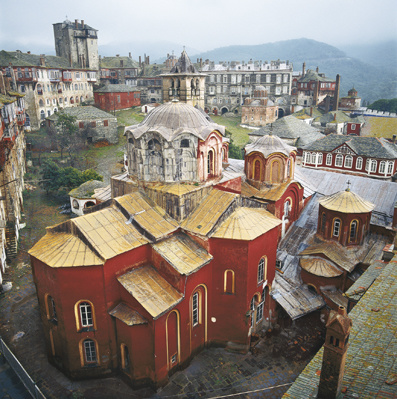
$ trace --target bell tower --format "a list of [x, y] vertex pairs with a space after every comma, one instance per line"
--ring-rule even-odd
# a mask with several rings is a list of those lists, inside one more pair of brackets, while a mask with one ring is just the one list
[[200, 74], [192, 62], [184, 49], [181, 55], [177, 62], [168, 74], [161, 75], [163, 78], [163, 98], [165, 103], [175, 99], [193, 106], [197, 106], [204, 110], [205, 78], [206, 74]]
[[319, 387], [317, 398], [322, 399], [326, 399], [337, 398], [341, 391], [347, 350], [349, 345], [348, 341], [352, 325], [352, 321], [347, 315], [346, 309], [341, 305], [337, 311], [331, 310], [326, 327], [327, 327], [323, 356]]

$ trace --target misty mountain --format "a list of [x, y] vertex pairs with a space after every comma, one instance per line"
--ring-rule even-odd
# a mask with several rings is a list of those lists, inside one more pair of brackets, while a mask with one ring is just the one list
[[[289, 61], [293, 63], [295, 71], [302, 69], [302, 62], [306, 62], [306, 68], [315, 69], [318, 65], [320, 72], [326, 73], [326, 76], [335, 79], [337, 73], [341, 74], [341, 96], [347, 95], [347, 91], [354, 86], [357, 90], [360, 97], [364, 100], [372, 102], [380, 98], [397, 98], [397, 75], [395, 67], [391, 70], [379, 67], [386, 63], [386, 55], [381, 56], [382, 52], [373, 52], [373, 57], [377, 57], [377, 61], [371, 58], [372, 64], [356, 58], [333, 46], [313, 40], [304, 38], [257, 45], [242, 45], [228, 46], [190, 56], [193, 61], [199, 58], [212, 60], [216, 62], [223, 61], [242, 61], [257, 60], [268, 61], [280, 59]], [[356, 54], [363, 54], [357, 48]]]
[[[143, 60], [144, 53], [145, 54], [150, 57], [150, 63], [155, 63], [164, 62], [168, 53], [171, 54], [173, 50], [178, 59], [184, 47], [180, 44], [166, 41], [153, 42], [133, 41], [130, 42], [112, 42], [105, 45], [99, 45], [98, 49], [100, 56], [114, 56], [117, 54], [124, 56], [128, 56], [129, 52], [131, 52], [132, 58], [138, 61], [141, 55]], [[187, 54], [193, 54], [198, 52], [198, 50], [190, 47], [186, 47]]]

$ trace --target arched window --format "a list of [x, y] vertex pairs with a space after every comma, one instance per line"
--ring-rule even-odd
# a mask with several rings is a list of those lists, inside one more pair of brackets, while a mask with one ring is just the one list
[[40, 113], [40, 119], [43, 120], [45, 119], [45, 114], [44, 110], [41, 110]]
[[208, 153], [207, 160], [207, 168], [208, 176], [214, 175], [214, 150], [212, 149], [210, 149]]
[[351, 222], [350, 229], [350, 241], [355, 241], [356, 239], [358, 228], [358, 224], [356, 220], [355, 220]]
[[390, 174], [390, 176], [393, 172], [394, 162], [388, 162], [387, 174]]
[[70, 103], [73, 104], [74, 104], [74, 98], [72, 97], [70, 97]]
[[323, 162], [323, 153], [319, 153], [318, 156], [318, 163], [320, 166]]
[[361, 170], [363, 166], [363, 159], [364, 158], [358, 157], [356, 161], [356, 169]]
[[122, 368], [123, 370], [128, 371], [130, 368], [130, 359], [128, 346], [124, 344], [121, 344], [121, 358]]
[[94, 309], [92, 303], [85, 301], [77, 302], [75, 306], [76, 323], [78, 331], [93, 331], [95, 328], [95, 318]]
[[332, 154], [328, 153], [326, 157], [326, 165], [330, 166], [331, 164], [332, 166]]
[[352, 167], [353, 161], [353, 157], [350, 155], [346, 155], [345, 160], [345, 167], [350, 168]]
[[83, 361], [83, 365], [90, 365], [97, 364], [98, 360], [96, 343], [94, 340], [90, 339], [85, 339], [82, 343], [82, 349], [84, 357]]
[[56, 307], [54, 299], [50, 295], [46, 294], [45, 298], [46, 304], [45, 302], [46, 307], [47, 319], [54, 322], [57, 322], [57, 316]]
[[39, 102], [39, 106], [42, 107], [44, 106], [44, 102], [43, 99], [40, 99]]
[[253, 170], [253, 179], [259, 181], [261, 180], [261, 161], [257, 159], [257, 160], [254, 161]]
[[192, 295], [192, 322], [193, 328], [201, 323], [201, 295], [199, 290]]
[[229, 269], [226, 269], [224, 273], [224, 293], [230, 294], [234, 294], [235, 292], [235, 274], [233, 270]]
[[160, 142], [156, 139], [150, 139], [148, 143], [148, 149], [152, 151], [161, 151], [161, 146]]
[[314, 164], [316, 163], [316, 154], [314, 151], [311, 155], [311, 163]]
[[377, 167], [377, 161], [375, 160], [371, 160], [371, 167], [370, 169], [372, 173], [376, 173]]
[[73, 208], [75, 209], [79, 209], [79, 204], [77, 200], [75, 199], [73, 199], [72, 204]]
[[288, 159], [287, 164], [287, 178], [290, 178], [291, 174], [291, 169], [290, 171], [291, 167], [291, 161], [292, 160]]
[[339, 237], [340, 231], [341, 222], [340, 219], [336, 219], [334, 220], [333, 231], [333, 236], [338, 237]]
[[385, 173], [386, 168], [386, 164], [385, 161], [381, 161], [379, 167], [379, 173]]
[[261, 258], [258, 265], [258, 269], [257, 280], [258, 284], [266, 280], [267, 276], [267, 260], [266, 256], [265, 256]]
[[337, 154], [335, 158], [335, 166], [338, 167], [342, 167], [343, 163], [343, 155], [339, 154]]
[[289, 200], [287, 200], [286, 202], [285, 200], [284, 207], [284, 214], [285, 218], [288, 218], [291, 205]]

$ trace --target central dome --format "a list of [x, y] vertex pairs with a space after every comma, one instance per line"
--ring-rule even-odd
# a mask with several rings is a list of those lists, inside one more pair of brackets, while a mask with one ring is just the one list
[[296, 151], [295, 147], [290, 146], [277, 136], [266, 134], [255, 141], [251, 144], [249, 144], [245, 147], [246, 151], [246, 155], [256, 151], [261, 152], [264, 156], [266, 158], [271, 155], [275, 153], [279, 153], [283, 154], [288, 157], [290, 156], [291, 152]]
[[202, 111], [188, 104], [177, 101], [173, 101], [162, 105], [152, 110], [140, 124], [129, 127], [125, 129], [132, 132], [135, 138], [139, 138], [145, 133], [149, 131], [158, 131], [166, 140], [171, 141], [178, 135], [185, 132], [191, 133], [201, 139], [205, 140], [212, 131], [217, 130], [223, 135], [225, 131], [224, 127], [215, 123]]

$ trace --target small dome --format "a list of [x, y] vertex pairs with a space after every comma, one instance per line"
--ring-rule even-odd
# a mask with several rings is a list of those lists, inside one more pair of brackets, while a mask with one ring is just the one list
[[126, 128], [126, 131], [131, 131], [135, 138], [139, 138], [145, 133], [149, 131], [156, 131], [162, 135], [166, 140], [171, 141], [179, 134], [188, 132], [193, 134], [201, 139], [205, 140], [212, 131], [217, 130], [224, 136], [225, 128], [207, 119], [206, 115], [198, 109], [188, 104], [174, 100], [152, 110], [140, 124], [132, 126]]
[[366, 213], [370, 212], [374, 209], [375, 205], [370, 202], [363, 199], [358, 195], [354, 193], [349, 190], [345, 190], [333, 194], [319, 199], [319, 203], [326, 209], [340, 212], [345, 213]]
[[297, 151], [295, 147], [290, 146], [277, 136], [271, 135], [266, 134], [258, 139], [254, 142], [252, 144], [248, 144], [245, 148], [246, 152], [246, 155], [256, 151], [262, 153], [266, 158], [274, 153], [279, 153], [283, 154], [288, 157], [290, 156], [291, 152]]

